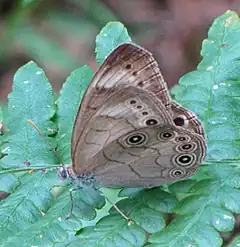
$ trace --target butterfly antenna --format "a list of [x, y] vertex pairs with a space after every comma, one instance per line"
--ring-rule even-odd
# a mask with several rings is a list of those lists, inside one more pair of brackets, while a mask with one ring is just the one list
[[70, 189], [69, 192], [70, 193], [71, 207], [69, 212], [66, 218], [65, 217], [66, 220], [70, 218], [71, 218], [74, 206], [74, 202], [73, 198], [72, 193], [74, 189]]
[[61, 158], [55, 150], [55, 149], [50, 142], [46, 139], [46, 135], [42, 132], [40, 130], [33, 121], [28, 119], [27, 121], [35, 128], [41, 137], [43, 137], [43, 138], [45, 142], [50, 148], [54, 156], [58, 159], [60, 164], [62, 164], [63, 167], [64, 165]]

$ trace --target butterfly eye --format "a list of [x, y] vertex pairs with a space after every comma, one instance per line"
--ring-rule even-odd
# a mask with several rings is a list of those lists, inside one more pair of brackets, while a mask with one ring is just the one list
[[196, 150], [197, 146], [195, 143], [186, 143], [181, 145], [180, 145], [176, 147], [176, 151], [177, 151], [181, 153], [182, 152], [191, 152]]
[[57, 168], [57, 174], [61, 180], [65, 180], [68, 176], [67, 169], [64, 167], [61, 167]]
[[173, 178], [182, 178], [185, 174], [185, 172], [183, 170], [179, 169], [172, 169], [170, 172], [170, 176]]
[[137, 103], [136, 100], [132, 100], [131, 99], [130, 104], [136, 104]]
[[145, 134], [141, 133], [136, 133], [138, 134], [134, 134], [128, 137], [126, 141], [127, 141], [127, 144], [132, 145], [139, 145], [145, 143], [146, 139], [147, 141], [147, 136]]
[[196, 155], [194, 154], [180, 154], [182, 155], [178, 155], [173, 158], [173, 161], [174, 165], [182, 167], [189, 167], [195, 164], [196, 160]]
[[153, 119], [149, 119], [145, 121], [146, 125], [151, 126], [158, 124], [158, 121], [157, 120], [152, 118]]
[[167, 140], [172, 139], [172, 138], [174, 135], [174, 133], [169, 131], [165, 131], [167, 132], [160, 132], [158, 136], [159, 136], [159, 138], [163, 140]]

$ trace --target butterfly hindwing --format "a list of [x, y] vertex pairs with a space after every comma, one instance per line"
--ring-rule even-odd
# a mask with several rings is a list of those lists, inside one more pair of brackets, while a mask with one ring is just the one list
[[199, 164], [203, 159], [205, 155], [205, 146], [202, 138], [197, 135], [193, 135], [188, 131], [174, 126], [164, 125], [157, 125], [159, 126], [141, 128], [127, 133], [116, 139], [100, 150], [94, 158], [90, 161], [88, 169], [94, 174], [97, 180], [103, 186], [111, 186], [115, 185], [127, 187], [153, 187], [189, 177], [197, 170]]

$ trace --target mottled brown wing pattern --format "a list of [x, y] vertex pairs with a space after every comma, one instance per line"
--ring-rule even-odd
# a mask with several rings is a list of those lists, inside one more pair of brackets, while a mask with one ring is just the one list
[[172, 126], [164, 126], [160, 125], [158, 126], [138, 129], [130, 132], [113, 141], [98, 153], [90, 162], [88, 167], [92, 172], [101, 186], [113, 186], [115, 185], [127, 187], [142, 187], [147, 188], [156, 186], [189, 177], [196, 172], [198, 165], [205, 157], [205, 145], [202, 137], [198, 135], [192, 136], [190, 131]]
[[152, 92], [163, 104], [166, 108], [170, 107], [171, 100], [168, 91], [167, 87], [157, 63], [150, 52], [138, 46], [131, 44], [122, 44], [111, 53], [106, 59], [103, 64], [94, 78], [93, 82], [93, 86], [97, 88], [107, 88], [120, 87], [133, 86]]
[[78, 135], [75, 139], [76, 140], [72, 146], [72, 154], [73, 168], [75, 172], [80, 173], [87, 167], [88, 171], [90, 171], [89, 167], [89, 163], [92, 157], [102, 150], [106, 146], [126, 133], [143, 127], [157, 125], [168, 125], [173, 124], [171, 117], [164, 109], [163, 104], [157, 100], [154, 96], [141, 89], [130, 87], [117, 89], [116, 92], [106, 99], [100, 108], [96, 111], [94, 115], [90, 117], [84, 129]]
[[92, 80], [85, 94], [77, 114], [74, 126], [72, 140], [73, 145], [75, 145], [77, 133], [81, 133], [89, 119], [98, 109], [113, 92], [118, 88], [132, 86], [152, 92], [157, 99], [161, 100], [164, 106], [170, 110], [170, 97], [165, 83], [159, 68], [153, 56], [146, 50], [133, 44], [122, 44], [112, 52], [104, 62]]

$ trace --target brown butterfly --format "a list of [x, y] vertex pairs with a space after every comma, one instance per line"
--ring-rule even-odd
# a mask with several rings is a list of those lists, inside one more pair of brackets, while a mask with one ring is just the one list
[[198, 165], [204, 160], [206, 152], [206, 143], [202, 126], [195, 114], [172, 101], [166, 85], [156, 62], [151, 53], [136, 45], [128, 43], [120, 45], [109, 55], [93, 78], [85, 94], [78, 111], [73, 130], [71, 147], [72, 167], [68, 172], [72, 180], [80, 187], [90, 186], [97, 187], [106, 186], [135, 187], [149, 188], [189, 177], [197, 171]]

